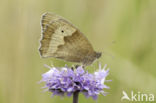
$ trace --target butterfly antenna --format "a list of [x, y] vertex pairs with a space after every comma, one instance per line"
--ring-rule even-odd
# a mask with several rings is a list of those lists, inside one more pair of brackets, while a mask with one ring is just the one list
[[[109, 47], [117, 43], [116, 42], [114, 39], [110, 44], [108, 44], [105, 48]], [[109, 53], [104, 51], [104, 52], [101, 53], [103, 54], [107, 54], [105, 55], [111, 56], [112, 59], [114, 59], [114, 56], [113, 55]]]
[[115, 58], [113, 55], [107, 52], [102, 52], [102, 54], [105, 54], [109, 56], [113, 59]]
[[111, 41], [112, 42], [108, 45], [106, 46], [110, 46], [109, 47], [114, 45], [115, 43], [116, 45], [116, 41], [115, 40]]

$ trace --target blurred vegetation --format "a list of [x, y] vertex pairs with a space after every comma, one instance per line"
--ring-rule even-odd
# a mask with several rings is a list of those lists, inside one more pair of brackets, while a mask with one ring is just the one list
[[[54, 59], [41, 59], [38, 50], [41, 31], [40, 26], [41, 15], [46, 11], [54, 12], [68, 19], [80, 29], [88, 38], [95, 50], [104, 52], [102, 58], [98, 60], [103, 64], [107, 64], [110, 69], [110, 74], [108, 79], [112, 79], [112, 82], [106, 83], [111, 89], [106, 91], [110, 93], [106, 96], [99, 96], [98, 103], [121, 103], [122, 91], [123, 89], [128, 93], [133, 90], [137, 93], [139, 91], [142, 93], [156, 93], [156, 0], [87, 0], [1, 0], [0, 7], [0, 44], [0, 103], [66, 103], [71, 103], [73, 99], [68, 97], [62, 98], [58, 97], [50, 98], [51, 93], [47, 92], [43, 93], [41, 87], [45, 84], [38, 84], [38, 82], [41, 78], [41, 74], [49, 70], [43, 66], [46, 64], [51, 65], [52, 63], [57, 66], [64, 66], [64, 64], [72, 64]], [[82, 95], [80, 95], [80, 103], [96, 103], [91, 98], [87, 99]], [[97, 68], [97, 62], [88, 68]], [[113, 55], [113, 58], [109, 55]]]

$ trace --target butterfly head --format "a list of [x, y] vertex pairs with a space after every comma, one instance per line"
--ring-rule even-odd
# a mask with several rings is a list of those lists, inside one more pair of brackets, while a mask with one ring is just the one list
[[100, 52], [96, 52], [96, 58], [99, 59], [102, 55], [102, 53]]

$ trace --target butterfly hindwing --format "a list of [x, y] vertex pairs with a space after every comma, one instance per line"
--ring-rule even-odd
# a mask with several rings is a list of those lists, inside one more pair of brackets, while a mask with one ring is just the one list
[[76, 31], [70, 36], [68, 36], [64, 37], [64, 40], [65, 44], [63, 45], [58, 46], [57, 52], [55, 53], [56, 58], [60, 58], [65, 60], [67, 61], [78, 62], [82, 62], [85, 57], [90, 54], [91, 56], [93, 52], [93, 48], [92, 47], [83, 35], [77, 30], [78, 31]]

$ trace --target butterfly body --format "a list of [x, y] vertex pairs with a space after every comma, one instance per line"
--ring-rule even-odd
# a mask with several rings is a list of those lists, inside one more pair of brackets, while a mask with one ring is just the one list
[[67, 61], [72, 62], [82, 63], [84, 65], [88, 65], [92, 64], [93, 61], [97, 59], [101, 56], [101, 53], [99, 53], [95, 52], [92, 46], [86, 37], [74, 26], [66, 20], [63, 18], [55, 14], [49, 13], [45, 13], [42, 17], [41, 26], [42, 24], [42, 35], [41, 42], [40, 40], [41, 45], [39, 49], [40, 55], [45, 58], [48, 57], [52, 57], [60, 59]]

